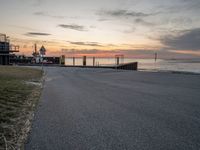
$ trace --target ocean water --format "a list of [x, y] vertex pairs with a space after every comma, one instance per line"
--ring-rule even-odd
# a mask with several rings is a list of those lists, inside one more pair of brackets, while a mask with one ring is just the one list
[[[125, 59], [120, 59], [120, 63], [138, 62], [138, 68], [139, 70], [150, 71], [174, 71], [187, 72], [200, 73], [200, 58], [198, 59], [170, 59], [172, 60], [158, 59], [155, 63], [155, 60], [153, 59], [141, 59], [123, 58]], [[116, 61], [115, 58], [95, 58], [95, 66], [107, 66], [116, 65]], [[66, 58], [65, 60], [65, 64], [68, 65], [73, 65], [73, 58]], [[82, 65], [83, 63], [83, 59], [81, 58], [76, 58], [75, 61], [75, 65]], [[93, 64], [93, 58], [87, 58], [87, 64], [88, 66], [92, 66]]]

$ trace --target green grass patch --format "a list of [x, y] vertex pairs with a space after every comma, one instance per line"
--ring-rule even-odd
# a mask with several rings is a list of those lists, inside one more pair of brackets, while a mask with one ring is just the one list
[[16, 149], [21, 148], [22, 144], [25, 139], [30, 127], [30, 121], [32, 118], [34, 109], [40, 96], [41, 86], [33, 84], [29, 84], [28, 81], [34, 82], [41, 83], [42, 71], [37, 69], [19, 67], [7, 66], [0, 66], [0, 149]]

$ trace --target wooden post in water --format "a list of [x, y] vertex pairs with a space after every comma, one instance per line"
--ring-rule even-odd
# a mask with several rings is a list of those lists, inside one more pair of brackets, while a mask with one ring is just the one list
[[95, 66], [95, 57], [93, 57], [93, 66]]
[[117, 57], [117, 65], [119, 65], [119, 57]]
[[75, 57], [73, 57], [73, 66], [75, 66]]
[[83, 66], [86, 66], [86, 56], [83, 56]]
[[[61, 55], [60, 60], [60, 65], [65, 65], [65, 55]], [[55, 59], [54, 60], [55, 62]]]
[[155, 63], [157, 60], [157, 53], [155, 53]]

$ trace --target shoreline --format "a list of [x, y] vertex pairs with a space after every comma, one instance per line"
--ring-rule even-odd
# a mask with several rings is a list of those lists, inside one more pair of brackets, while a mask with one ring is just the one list
[[[175, 70], [166, 70], [152, 69], [148, 69], [138, 68], [137, 72], [138, 71], [151, 72], [165, 72], [179, 74], [187, 74], [196, 75], [200, 75], [200, 72], [185, 71]], [[69, 68], [67, 67], [72, 68], [97, 68], [101, 69], [99, 68], [106, 69], [114, 69], [114, 70], [116, 69], [112, 66], [83, 66], [79, 65], [75, 66], [71, 65], [65, 65], [49, 64], [44, 64], [45, 67], [64, 67]], [[35, 66], [39, 67], [42, 65], [40, 64], [28, 64], [30, 65], [24, 64], [19, 64], [15, 66]]]
[[185, 71], [180, 71], [176, 70], [178, 71], [174, 70], [164, 70], [150, 69], [138, 69], [138, 71], [145, 72], [159, 72], [166, 73], [164, 72], [168, 73], [181, 74], [197, 75], [200, 75], [200, 72]]

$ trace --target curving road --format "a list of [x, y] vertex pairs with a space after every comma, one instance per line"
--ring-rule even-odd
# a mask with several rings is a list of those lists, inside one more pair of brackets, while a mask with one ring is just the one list
[[36, 112], [31, 132], [25, 146], [25, 150], [196, 150], [200, 149], [200, 75], [189, 75], [166, 73], [135, 72], [133, 71], [119, 71], [108, 69], [91, 69], [50, 67], [45, 68], [46, 76], [45, 83], [40, 103]]

